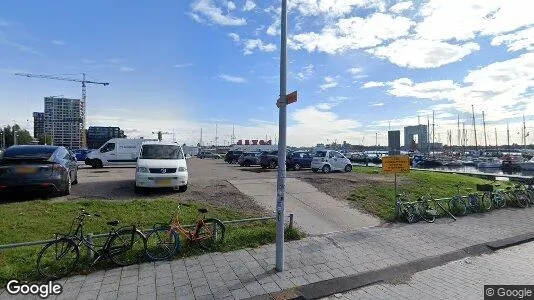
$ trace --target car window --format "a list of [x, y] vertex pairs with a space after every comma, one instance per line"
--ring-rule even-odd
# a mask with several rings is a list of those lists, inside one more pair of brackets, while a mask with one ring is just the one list
[[114, 150], [115, 148], [115, 143], [108, 143], [102, 148], [101, 148], [100, 152], [103, 153], [109, 152]]
[[7, 159], [12, 158], [16, 159], [17, 158], [34, 158], [49, 159], [52, 155], [57, 149], [57, 147], [33, 147], [22, 146], [18, 147], [11, 147], [5, 150], [4, 155], [3, 153], [3, 158]]
[[183, 154], [180, 146], [168, 145], [143, 145], [142, 147], [140, 159], [184, 159]]
[[315, 157], [326, 157], [327, 153], [326, 151], [318, 151], [315, 153]]

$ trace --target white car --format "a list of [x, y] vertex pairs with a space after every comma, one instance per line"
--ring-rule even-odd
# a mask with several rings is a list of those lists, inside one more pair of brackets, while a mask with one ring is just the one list
[[338, 151], [332, 150], [320, 150], [315, 153], [311, 163], [311, 168], [313, 172], [321, 171], [324, 173], [328, 173], [332, 171], [339, 171], [352, 172], [352, 165], [351, 161]]
[[137, 162], [135, 180], [135, 192], [139, 192], [144, 188], [174, 188], [181, 192], [187, 191], [188, 177], [188, 172], [186, 160], [181, 146], [176, 143], [156, 142], [144, 142], [141, 146]]

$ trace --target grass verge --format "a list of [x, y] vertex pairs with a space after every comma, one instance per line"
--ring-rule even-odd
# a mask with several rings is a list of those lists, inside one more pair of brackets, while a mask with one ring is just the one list
[[[55, 233], [66, 233], [74, 217], [83, 209], [92, 213], [98, 213], [102, 217], [94, 217], [87, 219], [84, 223], [84, 233], [102, 233], [107, 232], [109, 228], [105, 222], [111, 220], [120, 220], [122, 227], [137, 223], [140, 228], [150, 229], [155, 223], [168, 223], [171, 215], [177, 208], [177, 202], [170, 200], [140, 200], [120, 203], [98, 200], [92, 201], [58, 202], [37, 201], [3, 204], [0, 210], [0, 244], [5, 244], [52, 239]], [[40, 280], [36, 268], [36, 262], [38, 253], [43, 246], [24, 247], [0, 251], [0, 285], [4, 285], [9, 280], [15, 278], [20, 280], [33, 281]], [[227, 225], [225, 242], [219, 251], [229, 251], [249, 247], [255, 247], [275, 241], [275, 221], [267, 221], [236, 225], [238, 224]], [[207, 207], [209, 211], [206, 216], [226, 220], [246, 218], [254, 216], [216, 207]], [[194, 203], [180, 206], [180, 220], [182, 224], [193, 224], [198, 216], [197, 207]], [[96, 269], [114, 267], [113, 263], [105, 261], [92, 267], [82, 264], [77, 268], [77, 273], [87, 273]], [[181, 257], [205, 253], [195, 247], [187, 247], [181, 238], [183, 251], [176, 256]], [[302, 238], [302, 234], [296, 230], [286, 230], [286, 240]], [[86, 258], [84, 249], [81, 249], [81, 262]], [[99, 240], [95, 240], [95, 244], [101, 244]]]
[[[420, 197], [425, 195], [429, 195], [433, 198], [444, 198], [453, 196], [458, 194], [457, 184], [461, 184], [460, 190], [461, 194], [466, 195], [467, 193], [466, 189], [471, 188], [475, 192], [477, 184], [487, 184], [492, 183], [492, 181], [465, 175], [441, 173], [426, 171], [412, 171], [407, 174], [397, 174], [398, 180], [397, 193], [405, 193], [409, 199], [415, 201]], [[368, 212], [372, 214], [388, 221], [394, 221], [394, 217], [395, 195], [393, 182], [385, 182], [377, 180], [372, 183], [357, 188], [348, 198]], [[354, 172], [368, 174], [370, 179], [374, 177], [383, 177], [387, 176], [392, 178], [393, 174], [389, 175], [383, 174], [381, 168], [375, 167], [355, 167]]]

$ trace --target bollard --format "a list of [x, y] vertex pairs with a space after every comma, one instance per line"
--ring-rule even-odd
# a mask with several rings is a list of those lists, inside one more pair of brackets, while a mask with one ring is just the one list
[[90, 233], [88, 234], [87, 235], [87, 246], [86, 244], [87, 249], [87, 253], [89, 262], [91, 262], [93, 258], [94, 253], [93, 252], [93, 235], [94, 234]]
[[291, 229], [293, 228], [294, 214], [292, 213], [290, 213], [289, 218], [289, 228]]

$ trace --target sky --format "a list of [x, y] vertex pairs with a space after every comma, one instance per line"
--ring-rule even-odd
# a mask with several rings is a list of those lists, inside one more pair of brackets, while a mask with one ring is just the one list
[[[202, 128], [203, 143], [229, 144], [235, 127], [235, 139], [277, 139], [280, 59], [280, 0], [250, 0], [110, 1], [98, 0], [81, 3], [74, 1], [0, 1], [0, 125], [19, 123], [23, 128], [32, 129], [32, 112], [44, 110], [44, 96], [81, 97], [81, 84], [74, 82], [29, 78], [13, 75], [18, 72], [80, 78], [83, 72], [93, 81], [110, 82], [109, 86], [87, 85], [87, 126], [121, 126], [129, 137], [152, 137], [155, 131], [167, 132], [164, 138], [191, 144], [199, 143]], [[447, 143], [447, 132], [452, 131], [452, 143], [457, 144], [458, 120], [466, 128], [468, 144], [475, 143], [471, 111], [474, 105], [479, 145], [484, 143], [482, 111], [486, 122], [486, 144], [495, 145], [495, 130], [500, 144], [506, 141], [506, 128], [509, 123], [511, 143], [520, 141], [523, 114], [526, 120], [527, 132], [534, 131], [534, 18], [531, 14], [534, 4], [523, 0], [438, 0], [416, 1], [366, 0], [289, 0], [288, 27], [288, 92], [298, 91], [298, 101], [288, 106], [288, 145], [299, 146], [346, 141], [352, 144], [387, 144], [387, 130], [399, 130], [408, 125], [434, 123], [436, 141]], [[526, 142], [534, 142], [534, 134], [529, 135]]]

